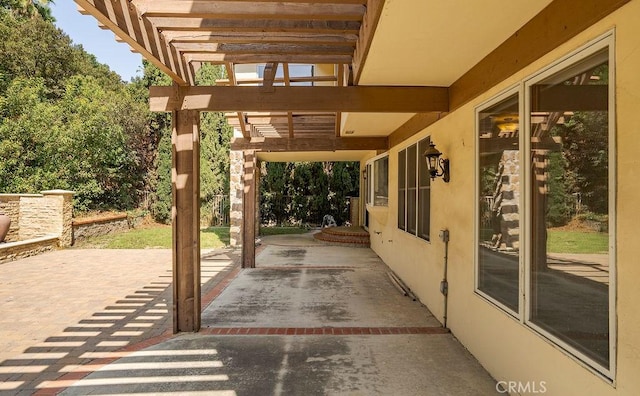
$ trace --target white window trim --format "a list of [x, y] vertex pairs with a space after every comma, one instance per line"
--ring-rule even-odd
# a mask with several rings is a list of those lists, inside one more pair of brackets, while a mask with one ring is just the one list
[[[615, 385], [617, 369], [617, 307], [616, 224], [616, 190], [615, 185], [617, 172], [616, 165], [617, 143], [616, 139], [615, 74], [615, 31], [611, 30], [522, 80], [516, 85], [505, 90], [479, 105], [475, 109], [475, 130], [476, 134], [475, 163], [475, 197], [479, 196], [479, 147], [477, 131], [479, 112], [518, 92], [519, 103], [520, 147], [520, 174], [523, 181], [520, 200], [521, 207], [524, 212], [520, 220], [520, 244], [522, 252], [519, 259], [519, 312], [515, 312], [490, 296], [478, 289], [479, 217], [478, 203], [474, 209], [474, 293], [519, 322], [538, 336], [564, 352], [571, 358], [609, 383]], [[608, 48], [609, 66], [609, 176], [609, 248], [609, 369], [604, 367], [570, 345], [531, 322], [531, 308], [528, 300], [531, 288], [531, 242], [531, 213], [530, 206], [531, 186], [530, 179], [531, 175], [530, 142], [529, 138], [531, 126], [530, 119], [527, 115], [531, 100], [529, 90], [532, 85], [556, 73], [605, 48]]]
[[[415, 190], [415, 203], [416, 201], [415, 216], [416, 232], [414, 233], [407, 231], [409, 218], [408, 213], [408, 199], [409, 189], [408, 185], [405, 185], [405, 200], [404, 204], [405, 208], [404, 218], [405, 224], [405, 229], [400, 228], [397, 220], [395, 225], [396, 229], [420, 241], [425, 242], [430, 244], [432, 239], [432, 231], [431, 224], [429, 224], [429, 238], [423, 238], [419, 236], [419, 212], [418, 208], [419, 202], [419, 187], [420, 167], [425, 165], [424, 158], [419, 151], [420, 143], [425, 140], [431, 141], [431, 134], [415, 141], [400, 148], [396, 154], [397, 158], [402, 150], [406, 152], [412, 146], [416, 145], [416, 152], [417, 156], [416, 161], [416, 170], [415, 168], [417, 184]], [[405, 183], [408, 173], [408, 169], [405, 163], [404, 167], [405, 179]], [[429, 187], [429, 192], [431, 195], [431, 184]], [[431, 213], [431, 202], [429, 207], [430, 215]], [[398, 194], [398, 188], [396, 188], [396, 194]], [[429, 218], [431, 223], [431, 215]], [[397, 167], [400, 167], [399, 162]], [[407, 157], [405, 153], [405, 160]], [[398, 208], [396, 206], [396, 213]]]
[[[616, 303], [616, 292], [617, 288], [616, 279], [615, 234], [616, 202], [615, 195], [616, 159], [615, 121], [616, 117], [615, 106], [615, 47], [614, 32], [611, 31], [585, 45], [524, 80], [524, 105], [525, 110], [530, 108], [531, 100], [529, 91], [531, 86], [544, 79], [564, 69], [601, 50], [608, 48], [610, 81], [609, 88], [609, 154], [609, 211], [609, 344], [609, 369], [604, 367], [578, 350], [531, 321], [531, 307], [526, 299], [529, 295], [531, 288], [531, 242], [531, 218], [530, 201], [525, 208], [525, 225], [522, 229], [525, 262], [524, 271], [525, 277], [523, 298], [524, 298], [524, 314], [523, 323], [545, 339], [549, 340], [555, 345], [566, 351], [580, 363], [600, 374], [609, 381], [615, 381], [617, 348]], [[525, 128], [520, 137], [523, 157], [525, 186], [524, 193], [526, 197], [531, 197], [531, 160], [529, 155], [530, 147], [530, 141], [529, 136], [531, 127], [530, 118], [525, 114]]]
[[[474, 292], [494, 305], [506, 313], [513, 318], [521, 322], [523, 321], [524, 293], [523, 294], [524, 280], [524, 252], [521, 247], [518, 263], [519, 268], [518, 284], [519, 306], [516, 312], [485, 292], [479, 289], [479, 243], [480, 239], [479, 230], [480, 226], [479, 209], [478, 203], [476, 201], [474, 209], [474, 258], [475, 262], [474, 269]], [[503, 91], [475, 108], [475, 137], [476, 141], [475, 154], [475, 196], [477, 201], [480, 192], [480, 179], [478, 171], [480, 167], [480, 153], [478, 129], [480, 113], [490, 107], [512, 96], [517, 95], [518, 101], [519, 114], [522, 115], [524, 110], [522, 84], [520, 83]], [[523, 117], [519, 115], [519, 130], [520, 140], [519, 144], [520, 160], [522, 160], [522, 136], [524, 133], [524, 126]], [[520, 246], [523, 246], [523, 234], [524, 220], [521, 216], [520, 223]], [[519, 203], [520, 208], [525, 208], [525, 194], [521, 191]], [[520, 179], [523, 180], [523, 165], [520, 168]]]
[[[367, 182], [365, 187], [368, 192], [367, 198], [371, 200], [371, 202], [365, 201], [366, 207], [385, 208], [389, 205], [375, 205], [374, 191], [375, 187], [375, 168], [374, 163], [378, 160], [382, 159], [389, 156], [388, 152], [381, 154], [376, 156], [366, 161], [365, 168], [367, 170], [366, 174], [367, 178]], [[389, 173], [387, 179], [387, 197], [389, 197]], [[388, 167], [388, 173], [390, 168]]]

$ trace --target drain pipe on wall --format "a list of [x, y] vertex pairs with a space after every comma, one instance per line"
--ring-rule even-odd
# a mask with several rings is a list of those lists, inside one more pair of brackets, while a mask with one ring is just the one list
[[443, 326], [445, 328], [447, 328], [447, 320], [448, 298], [448, 282], [447, 278], [448, 264], [448, 255], [449, 233], [449, 229], [442, 229], [439, 234], [440, 239], [445, 243], [444, 266], [444, 270], [443, 279], [440, 284], [440, 290], [444, 297], [444, 303]]

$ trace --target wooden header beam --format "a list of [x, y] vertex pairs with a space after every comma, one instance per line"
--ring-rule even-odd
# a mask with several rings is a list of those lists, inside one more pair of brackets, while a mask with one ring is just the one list
[[300, 138], [255, 138], [251, 139], [239, 138], [235, 138], [231, 143], [231, 150], [254, 150], [266, 152], [291, 152], [314, 151], [332, 151], [373, 150], [380, 150], [387, 151], [389, 148], [387, 137], [363, 137], [341, 138]]
[[386, 86], [316, 87], [297, 86], [285, 87], [274, 87], [272, 92], [266, 92], [260, 87], [197, 86], [193, 87], [157, 87], [150, 87], [150, 110], [157, 112], [167, 112], [176, 110], [223, 111], [285, 111], [372, 112], [403, 113], [448, 112], [448, 89], [441, 87], [390, 87]]

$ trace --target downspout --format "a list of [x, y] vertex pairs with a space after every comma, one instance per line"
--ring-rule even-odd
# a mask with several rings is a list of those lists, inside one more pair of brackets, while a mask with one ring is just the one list
[[440, 285], [440, 290], [444, 297], [444, 303], [443, 326], [445, 328], [447, 328], [447, 321], [448, 299], [448, 282], [447, 278], [448, 266], [448, 255], [449, 233], [449, 229], [445, 229], [440, 231], [439, 235], [441, 240], [445, 243], [444, 266], [444, 270], [443, 279]]

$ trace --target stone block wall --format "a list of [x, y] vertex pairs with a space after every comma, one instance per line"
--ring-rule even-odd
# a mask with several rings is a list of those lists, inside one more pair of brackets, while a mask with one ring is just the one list
[[114, 215], [97, 219], [93, 219], [73, 220], [73, 239], [74, 243], [79, 240], [85, 239], [89, 237], [96, 236], [105, 235], [113, 232], [124, 231], [130, 228], [128, 217], [126, 214]]
[[72, 241], [73, 192], [60, 190], [44, 191], [40, 194], [0, 194], [0, 211], [10, 216], [12, 223], [5, 242], [14, 242], [54, 235], [58, 237], [59, 245], [63, 247], [70, 246]]
[[8, 233], [5, 240], [6, 242], [17, 241], [19, 240], [19, 236], [20, 200], [20, 195], [16, 194], [0, 194], [0, 212], [10, 217], [11, 223]]
[[40, 254], [44, 252], [53, 250], [59, 245], [59, 241], [58, 237], [52, 236], [42, 237], [25, 241], [4, 243], [0, 244], [0, 264], [11, 261]]
[[519, 151], [515, 150], [505, 150], [500, 160], [496, 188], [494, 195], [494, 204], [492, 210], [497, 216], [498, 223], [493, 240], [494, 247], [500, 250], [519, 250], [520, 226], [520, 212], [519, 208], [520, 192], [520, 187], [519, 174], [520, 170], [519, 159]]
[[230, 152], [230, 246], [242, 246], [243, 201], [244, 183], [243, 181], [244, 163], [244, 156], [242, 151], [231, 151]]

